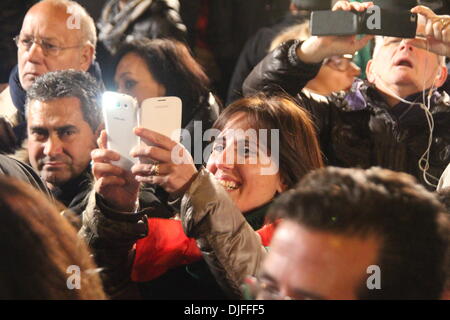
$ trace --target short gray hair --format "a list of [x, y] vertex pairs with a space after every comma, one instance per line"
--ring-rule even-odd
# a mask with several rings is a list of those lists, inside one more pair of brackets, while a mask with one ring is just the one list
[[26, 113], [28, 117], [28, 105], [33, 101], [38, 101], [45, 102], [61, 98], [66, 98], [73, 97], [79, 99], [84, 120], [88, 123], [94, 132], [96, 131], [103, 122], [100, 101], [102, 90], [97, 81], [87, 72], [71, 70], [64, 70], [60, 71], [50, 72], [39, 77], [27, 92]]

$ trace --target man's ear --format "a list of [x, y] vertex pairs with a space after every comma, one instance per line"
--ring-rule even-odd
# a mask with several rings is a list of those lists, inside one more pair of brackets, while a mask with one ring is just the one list
[[95, 144], [96, 148], [99, 148], [100, 146], [100, 136], [103, 129], [104, 131], [104, 125], [102, 122], [97, 128], [94, 133], [95, 140]]
[[80, 69], [83, 71], [87, 71], [90, 67], [92, 63], [94, 58], [95, 49], [91, 44], [87, 44], [82, 48], [81, 55], [81, 62]]
[[447, 66], [439, 66], [439, 70], [437, 74], [435, 83], [435, 87], [437, 87], [437, 88], [441, 86], [445, 83], [446, 80], [448, 75], [448, 71], [446, 67]]
[[374, 83], [375, 81], [375, 76], [373, 68], [374, 68], [373, 63], [373, 59], [372, 59], [368, 61], [366, 67], [366, 75], [367, 79], [370, 83]]
[[101, 130], [102, 131], [105, 127], [103, 123], [102, 124], [101, 123], [95, 131], [94, 134], [97, 139], [100, 137]]

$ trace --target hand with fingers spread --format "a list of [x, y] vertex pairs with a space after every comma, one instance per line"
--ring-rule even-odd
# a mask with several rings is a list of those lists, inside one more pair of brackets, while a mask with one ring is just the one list
[[423, 6], [417, 6], [410, 11], [419, 15], [419, 22], [417, 34], [426, 38], [426, 40], [417, 38], [416, 39], [408, 40], [408, 43], [420, 48], [426, 49], [439, 55], [444, 56], [450, 56], [450, 15], [436, 15], [430, 8]]
[[91, 156], [93, 161], [92, 170], [95, 180], [94, 188], [97, 193], [102, 196], [109, 206], [114, 209], [119, 211], [130, 212], [134, 211], [139, 192], [139, 182], [136, 181], [134, 175], [130, 172], [112, 164], [110, 162], [120, 160], [120, 156], [116, 151], [106, 149], [107, 141], [107, 133], [103, 130], [98, 140], [99, 148], [92, 151]]
[[130, 154], [134, 157], [138, 157], [141, 159], [151, 160], [152, 163], [143, 163], [135, 164], [132, 168], [132, 172], [136, 177], [136, 181], [160, 185], [163, 188], [170, 193], [177, 193], [187, 188], [189, 183], [197, 172], [191, 155], [181, 144], [177, 143], [169, 138], [156, 132], [142, 128], [135, 128], [135, 134], [140, 137], [151, 142], [153, 146], [140, 145], [134, 148]]
[[[319, 63], [326, 58], [337, 55], [352, 54], [361, 49], [374, 37], [370, 35], [366, 35], [359, 39], [355, 36], [319, 36], [321, 37], [314, 36], [305, 41], [297, 50], [297, 54], [301, 61], [308, 63]], [[343, 10], [344, 11], [351, 11], [353, 10], [362, 12], [373, 6], [373, 2], [366, 2], [362, 3], [354, 2], [350, 3], [346, 1], [338, 1], [333, 8], [333, 11]]]

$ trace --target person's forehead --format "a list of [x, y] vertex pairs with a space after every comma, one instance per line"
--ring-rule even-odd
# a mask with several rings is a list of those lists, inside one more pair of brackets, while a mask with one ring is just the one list
[[[393, 37], [377, 36], [373, 56], [374, 59], [380, 58], [383, 63], [385, 58], [386, 57], [380, 57], [379, 53], [382, 52], [385, 54], [391, 54], [398, 46], [402, 41], [407, 39]], [[430, 61], [440, 63], [440, 56], [425, 49], [420, 48], [416, 48], [415, 51], [419, 53], [419, 55], [413, 55], [409, 58], [418, 58], [419, 56], [427, 60], [424, 61]]]
[[119, 62], [116, 69], [115, 77], [115, 81], [117, 81], [128, 76], [143, 78], [149, 78], [154, 81], [153, 76], [148, 67], [144, 59], [138, 54], [134, 52], [129, 52], [122, 57]]
[[403, 38], [395, 37], [387, 36], [383, 36], [381, 37], [384, 42], [395, 41], [395, 42], [399, 42], [405, 39]]
[[29, 102], [28, 109], [28, 123], [31, 125], [39, 123], [44, 124], [44, 123], [62, 125], [70, 124], [73, 125], [81, 124], [85, 122], [82, 111], [80, 100], [74, 97], [66, 97], [62, 98], [58, 98], [46, 101], [42, 101], [34, 100]]
[[386, 44], [396, 42], [400, 43], [403, 39], [401, 38], [394, 37], [380, 36], [376, 36], [375, 39], [375, 50], [380, 49], [386, 45]]
[[365, 274], [368, 266], [376, 263], [380, 246], [379, 240], [371, 237], [365, 240], [354, 237], [344, 236], [308, 228], [293, 221], [285, 220], [277, 228], [271, 243], [271, 250], [264, 264], [264, 272], [276, 279], [289, 286], [298, 286], [313, 292], [320, 293], [327, 297], [338, 289], [351, 292]]
[[[393, 44], [396, 45], [400, 45], [400, 43], [404, 40], [409, 40], [409, 39], [394, 37], [382, 36], [378, 36], [374, 39], [376, 39], [375, 46], [375, 52], [378, 46], [379, 50], [387, 47], [391, 48]], [[417, 48], [417, 50], [418, 50], [429, 53], [431, 57], [432, 56], [437, 56], [436, 54], [426, 51], [428, 50]]]
[[[348, 253], [349, 245], [353, 248], [358, 249], [378, 243], [378, 239], [371, 237], [364, 239], [356, 235], [347, 235], [344, 233], [331, 232], [310, 227], [308, 227], [295, 221], [287, 219], [281, 222], [277, 228], [274, 237], [281, 249], [288, 248], [294, 243], [298, 242], [297, 249], [308, 250], [312, 248], [309, 246], [303, 246], [303, 242], [308, 242], [323, 249], [328, 248], [339, 255], [341, 251]], [[374, 247], [378, 247], [375, 244]]]
[[78, 40], [81, 33], [80, 29], [68, 27], [72, 25], [69, 22], [70, 15], [61, 7], [38, 7], [36, 8], [32, 8], [26, 15], [24, 19], [20, 33], [23, 35], [27, 35], [38, 36], [44, 39], [55, 39], [60, 41], [67, 42], [73, 39]]
[[134, 65], [138, 64], [140, 65], [144, 65], [146, 64], [144, 59], [143, 59], [141, 55], [136, 52], [132, 51], [131, 51], [127, 53], [123, 55], [123, 56], [120, 60], [118, 66], [120, 66], [124, 68]]
[[226, 133], [228, 135], [233, 134], [234, 131], [239, 129], [242, 130], [246, 130], [251, 129], [250, 125], [248, 121], [248, 115], [244, 112], [237, 112], [231, 116], [226, 123], [225, 127], [222, 130], [221, 136], [222, 135]]

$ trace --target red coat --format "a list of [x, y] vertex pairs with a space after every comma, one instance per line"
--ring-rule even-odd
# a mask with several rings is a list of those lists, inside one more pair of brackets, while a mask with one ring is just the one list
[[[170, 269], [178, 266], [190, 264], [203, 258], [194, 238], [189, 238], [185, 235], [180, 220], [154, 218], [150, 218], [148, 221], [149, 232], [147, 237], [141, 239], [136, 242], [136, 252], [131, 275], [132, 280], [138, 282], [147, 282], [160, 276]], [[272, 238], [276, 224], [267, 224], [257, 231], [261, 238], [262, 245], [268, 246]]]

